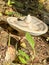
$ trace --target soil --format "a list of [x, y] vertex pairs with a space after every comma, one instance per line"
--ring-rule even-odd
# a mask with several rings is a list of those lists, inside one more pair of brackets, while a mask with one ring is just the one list
[[[11, 40], [11, 44], [14, 48], [16, 43], [18, 44], [18, 49], [22, 49], [24, 51], [28, 54], [31, 55], [33, 54], [33, 51], [30, 46], [26, 40], [25, 38], [23, 41], [24, 42], [25, 42], [27, 46], [27, 49], [24, 48], [20, 46], [20, 42], [21, 40], [19, 39], [23, 39], [21, 38], [25, 36], [20, 35], [17, 31], [13, 29], [8, 25], [6, 21], [7, 17], [10, 17], [4, 14], [5, 10], [6, 10], [5, 4], [6, 6], [5, 1], [1, 0], [0, 3], [1, 7], [0, 10], [1, 8], [0, 12], [4, 13], [3, 14], [4, 15], [0, 16], [0, 65], [4, 65], [4, 64], [6, 53], [8, 46], [8, 36], [10, 32], [11, 38], [10, 42]], [[46, 41], [47, 37], [49, 37], [49, 29], [48, 32], [45, 34], [41, 36], [37, 37], [34, 37], [33, 35], [35, 42], [35, 52], [36, 56], [34, 60], [32, 62], [32, 60], [31, 56], [30, 59], [26, 65], [49, 65], [49, 41]], [[25, 65], [23, 64], [22, 64], [17, 61], [16, 62], [16, 63], [14, 62], [13, 61], [14, 64], [12, 65], [16, 64], [17, 63], [17, 64], [18, 65]], [[7, 8], [9, 8], [8, 5]], [[4, 11], [2, 10], [4, 9]], [[3, 3], [2, 4], [2, 2], [3, 2]], [[3, 7], [4, 5], [4, 8]], [[21, 47], [22, 48], [20, 48], [20, 47]]]

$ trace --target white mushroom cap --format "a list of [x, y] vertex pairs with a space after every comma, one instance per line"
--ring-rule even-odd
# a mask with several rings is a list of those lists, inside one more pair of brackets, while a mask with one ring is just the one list
[[27, 15], [29, 16], [24, 17], [20, 17], [23, 19], [20, 21], [18, 21], [16, 17], [11, 17], [7, 18], [7, 20], [10, 26], [16, 30], [26, 32], [32, 33], [30, 34], [37, 36], [38, 35], [45, 34], [48, 30], [48, 26], [43, 22], [37, 18], [33, 16]]

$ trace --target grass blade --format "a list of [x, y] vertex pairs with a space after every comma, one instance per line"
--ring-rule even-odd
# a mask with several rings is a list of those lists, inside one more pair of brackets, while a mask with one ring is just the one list
[[11, 38], [9, 33], [8, 40], [8, 46], [10, 46], [10, 40]]

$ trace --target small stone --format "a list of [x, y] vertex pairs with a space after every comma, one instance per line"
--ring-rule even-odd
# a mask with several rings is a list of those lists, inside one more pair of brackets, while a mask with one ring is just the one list
[[14, 61], [15, 60], [16, 52], [15, 48], [11, 46], [9, 47], [8, 48], [6, 52], [5, 60], [7, 61], [11, 60], [9, 61]]

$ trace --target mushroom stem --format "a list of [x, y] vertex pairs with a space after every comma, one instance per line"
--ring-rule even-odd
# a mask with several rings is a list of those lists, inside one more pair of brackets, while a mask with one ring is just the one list
[[28, 15], [25, 20], [25, 22], [29, 24], [30, 23], [31, 23], [32, 18], [30, 17], [32, 16]]

